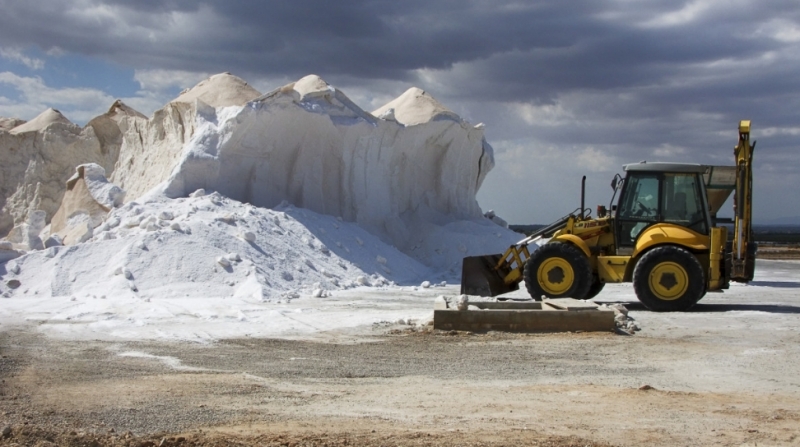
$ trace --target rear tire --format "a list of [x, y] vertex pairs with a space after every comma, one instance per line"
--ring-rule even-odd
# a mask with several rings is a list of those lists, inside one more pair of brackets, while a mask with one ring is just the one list
[[754, 277], [755, 266], [757, 251], [757, 242], [749, 242], [747, 245], [747, 266], [746, 268], [747, 282], [752, 281]]
[[528, 292], [534, 300], [540, 300], [542, 296], [550, 298], [557, 298], [570, 297], [578, 299], [584, 299], [588, 292], [592, 281], [590, 266], [587, 258], [579, 249], [572, 245], [563, 243], [554, 242], [546, 244], [535, 251], [527, 261], [523, 273]]
[[648, 309], [658, 312], [684, 311], [688, 309], [699, 301], [705, 293], [705, 277], [702, 267], [697, 259], [693, 254], [682, 248], [674, 246], [664, 246], [655, 248], [644, 254], [635, 267], [633, 275], [634, 288], [638, 298]]

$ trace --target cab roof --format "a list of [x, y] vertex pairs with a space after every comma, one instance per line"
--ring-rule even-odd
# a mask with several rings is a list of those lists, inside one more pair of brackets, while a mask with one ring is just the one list
[[694, 163], [679, 163], [653, 162], [649, 163], [645, 161], [642, 162], [629, 164], [623, 166], [624, 171], [641, 172], [639, 171], [651, 172], [667, 172], [690, 173], [704, 173], [708, 170], [708, 166]]

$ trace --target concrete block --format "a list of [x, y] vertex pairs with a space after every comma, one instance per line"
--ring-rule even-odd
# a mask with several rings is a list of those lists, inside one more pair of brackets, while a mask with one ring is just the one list
[[574, 310], [564, 310], [550, 304], [550, 300], [543, 302], [478, 302], [470, 304], [482, 310], [476, 310], [434, 309], [434, 329], [473, 331], [479, 332], [483, 331], [538, 332], [595, 331], [613, 331], [615, 327], [614, 311], [610, 309], [603, 309], [592, 304], [592, 307], [575, 303], [559, 303], [563, 307], [574, 307]]

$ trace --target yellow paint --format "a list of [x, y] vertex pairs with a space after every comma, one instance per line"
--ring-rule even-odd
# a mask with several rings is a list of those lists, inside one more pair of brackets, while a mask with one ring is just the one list
[[660, 223], [651, 226], [644, 230], [638, 239], [634, 250], [631, 256], [635, 257], [652, 247], [660, 245], [676, 245], [697, 251], [708, 251], [710, 246], [710, 237], [703, 235], [685, 227], [668, 223]]
[[650, 273], [648, 280], [649, 288], [657, 298], [667, 301], [672, 301], [681, 298], [688, 288], [689, 278], [685, 269], [680, 264], [670, 261], [657, 264]]
[[750, 273], [754, 267], [751, 263], [756, 261], [748, 258], [747, 253], [748, 244], [752, 243], [752, 181], [753, 167], [752, 162], [754, 146], [750, 144], [750, 120], [741, 120], [739, 126], [739, 140], [737, 146], [733, 149], [736, 160], [737, 174], [734, 211], [735, 210], [733, 231], [731, 271], [728, 278], [738, 282], [747, 282], [752, 280]]
[[597, 256], [597, 271], [601, 280], [607, 283], [619, 283], [624, 281], [626, 271], [631, 260], [631, 256]]
[[742, 133], [748, 133], [750, 132], [751, 120], [740, 120], [739, 127], [739, 132]]
[[522, 281], [522, 274], [525, 263], [530, 256], [529, 251], [527, 246], [518, 246], [514, 245], [507, 249], [495, 267], [501, 274], [505, 274], [504, 279], [504, 283], [508, 285]]
[[723, 276], [724, 254], [724, 250], [727, 239], [727, 227], [715, 227], [711, 229], [711, 244], [709, 262], [709, 277], [708, 290], [717, 290], [721, 289], [726, 280]]
[[572, 234], [563, 234], [552, 238], [551, 241], [564, 242], [568, 242], [574, 245], [580, 249], [587, 257], [591, 258], [591, 253], [589, 247], [585, 241], [576, 235]]
[[516, 283], [522, 280], [522, 273], [523, 269], [522, 268], [518, 268], [513, 270], [510, 273], [504, 277], [504, 283], [508, 285]]
[[547, 295], [560, 295], [568, 291], [575, 279], [575, 275], [572, 267], [566, 259], [558, 257], [552, 257], [544, 260], [537, 270], [537, 281]]

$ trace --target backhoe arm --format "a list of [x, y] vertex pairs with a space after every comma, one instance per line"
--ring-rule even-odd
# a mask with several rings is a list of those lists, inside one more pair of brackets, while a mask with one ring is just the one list
[[731, 255], [731, 270], [730, 279], [737, 282], [750, 282], [753, 278], [755, 260], [756, 244], [753, 240], [752, 227], [752, 163], [755, 144], [750, 145], [750, 120], [741, 120], [739, 126], [739, 139], [734, 151], [736, 161], [737, 173], [734, 202], [734, 228]]

